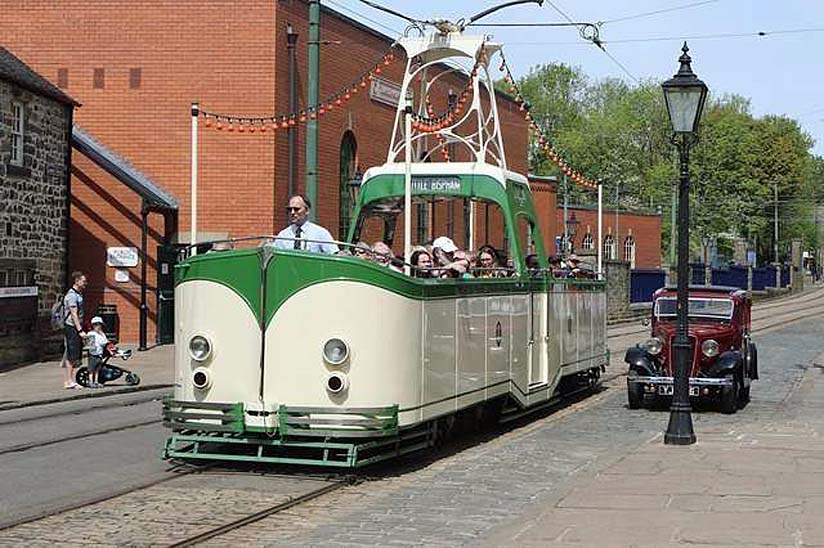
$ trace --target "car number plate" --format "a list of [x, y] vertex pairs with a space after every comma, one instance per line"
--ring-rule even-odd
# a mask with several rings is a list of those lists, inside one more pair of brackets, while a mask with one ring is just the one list
[[[673, 385], [658, 385], [658, 394], [661, 395], [669, 396], [673, 395]], [[699, 396], [699, 386], [690, 386], [689, 389], [689, 396]]]

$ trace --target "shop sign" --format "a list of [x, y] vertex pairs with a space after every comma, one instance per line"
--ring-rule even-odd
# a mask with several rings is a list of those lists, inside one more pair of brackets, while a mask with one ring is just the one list
[[107, 250], [107, 265], [113, 267], [121, 268], [122, 267], [135, 267], [138, 263], [138, 249], [135, 247], [109, 247]]
[[371, 80], [370, 93], [370, 99], [396, 108], [399, 103], [401, 91], [401, 86], [393, 82], [379, 78], [374, 78]]
[[19, 286], [17, 287], [0, 287], [0, 298], [36, 297], [38, 294], [38, 290], [37, 286]]

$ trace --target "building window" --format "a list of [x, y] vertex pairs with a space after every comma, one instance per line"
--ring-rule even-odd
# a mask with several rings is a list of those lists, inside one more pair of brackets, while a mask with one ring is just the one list
[[8, 275], [7, 271], [3, 270], [0, 270], [0, 287], [6, 287], [9, 285], [8, 282]]
[[57, 86], [64, 89], [68, 88], [68, 68], [59, 68], [57, 72]]
[[23, 270], [18, 270], [14, 273], [16, 274], [15, 281], [15, 286], [21, 287], [27, 285], [27, 271]]
[[355, 205], [350, 194], [350, 184], [355, 176], [356, 171], [357, 143], [354, 133], [350, 131], [346, 131], [343, 136], [340, 147], [339, 186], [339, 222], [338, 239], [342, 241], [346, 239], [349, 231], [352, 216]]
[[142, 79], [142, 68], [131, 68], [129, 71], [129, 83], [130, 89], [138, 89], [141, 87]]
[[587, 250], [593, 250], [594, 248], [594, 239], [591, 233], [587, 233], [584, 237], [582, 241], [582, 249]]
[[105, 70], [102, 68], [95, 68], [93, 72], [93, 88], [98, 89], [103, 89], [105, 86]]
[[628, 236], [624, 242], [624, 260], [630, 263], [630, 268], [633, 269], [635, 268], [635, 242], [633, 236]]
[[22, 103], [18, 102], [12, 102], [12, 117], [11, 140], [11, 154], [10, 163], [17, 166], [23, 166], [24, 123], [24, 107]]
[[617, 251], [615, 241], [612, 235], [607, 235], [603, 243], [603, 249], [604, 255], [607, 260], [615, 260], [617, 257]]

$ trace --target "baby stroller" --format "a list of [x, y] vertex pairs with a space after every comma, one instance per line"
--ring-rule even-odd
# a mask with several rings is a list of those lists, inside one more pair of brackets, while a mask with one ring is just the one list
[[[125, 350], [121, 350], [113, 343], [108, 343], [104, 349], [102, 361], [98, 371], [98, 384], [104, 384], [115, 380], [126, 374], [125, 380], [128, 385], [135, 386], [140, 383], [140, 378], [138, 374], [114, 365], [110, 364], [109, 361], [113, 356], [126, 361], [131, 358], [133, 352], [131, 349]], [[87, 366], [82, 366], [77, 371], [75, 377], [78, 384], [84, 387], [89, 387], [89, 371]]]

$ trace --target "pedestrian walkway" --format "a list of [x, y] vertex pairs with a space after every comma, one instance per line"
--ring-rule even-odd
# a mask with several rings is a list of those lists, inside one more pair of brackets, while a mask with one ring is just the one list
[[660, 434], [588, 477], [582, 477], [541, 505], [539, 510], [494, 533], [484, 544], [491, 546], [599, 547], [752, 546], [824, 546], [824, 409], [824, 354], [811, 363], [790, 394], [775, 403], [777, 412], [768, 416], [741, 411], [732, 422], [705, 422], [698, 431], [698, 443], [688, 447], [664, 446]]
[[[117, 393], [171, 386], [173, 382], [173, 362], [174, 344], [155, 347], [143, 352], [134, 352], [131, 359], [127, 361], [111, 358], [110, 363], [137, 373], [141, 379], [139, 386], [128, 386], [125, 381], [125, 375], [100, 389], [79, 388], [75, 389], [64, 389], [63, 384], [63, 375], [59, 361], [50, 361], [40, 362], [9, 371], [0, 373], [0, 410], [38, 403], [102, 396]], [[124, 344], [123, 349], [131, 347]]]

